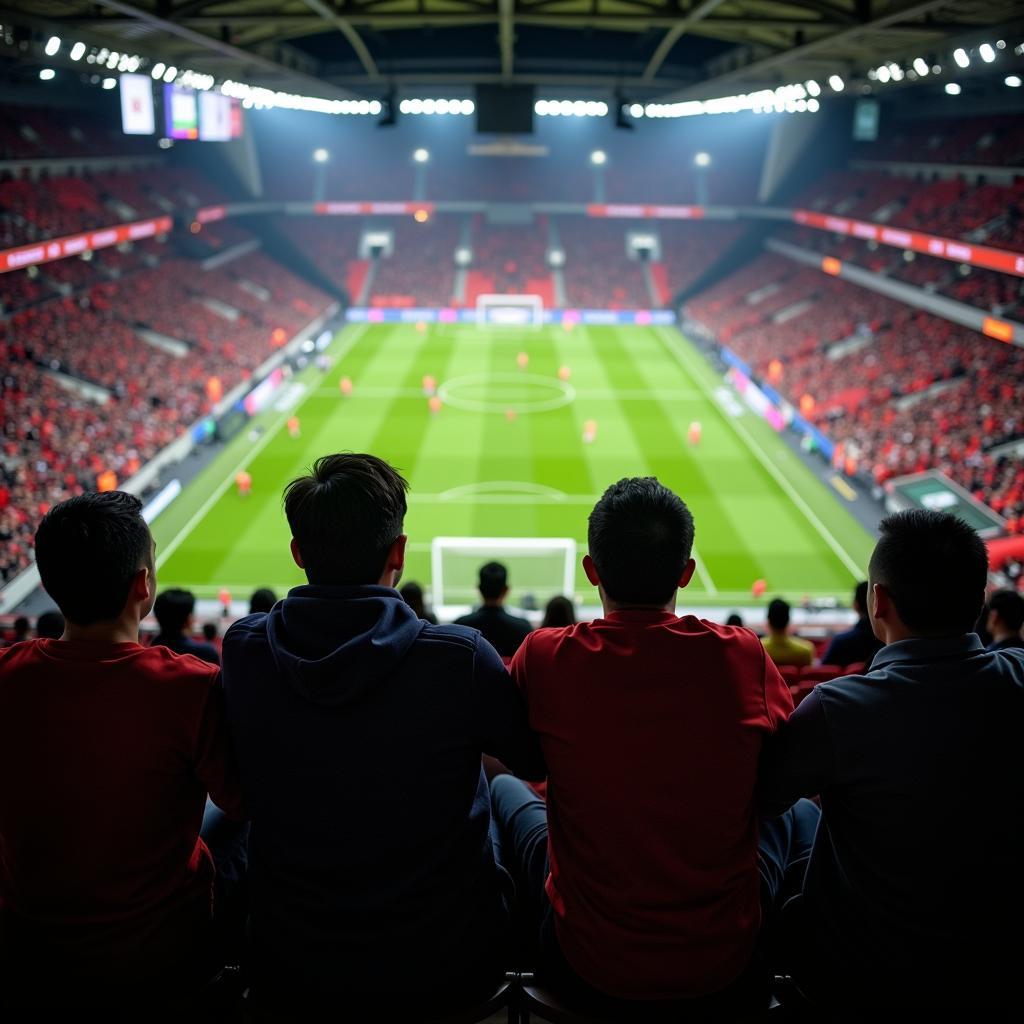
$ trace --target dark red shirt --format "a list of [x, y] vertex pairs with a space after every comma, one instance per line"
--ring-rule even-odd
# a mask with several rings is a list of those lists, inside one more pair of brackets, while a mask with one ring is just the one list
[[789, 691], [754, 632], [663, 612], [627, 611], [566, 628], [533, 631], [513, 659], [511, 672], [527, 698], [530, 726], [539, 734], [548, 770], [549, 877], [546, 891], [553, 907], [559, 943], [569, 963], [586, 982], [614, 997], [664, 999], [694, 997], [721, 989], [736, 979], [750, 962], [760, 922], [755, 785], [761, 744], [793, 711]]
[[17, 644], [0, 652], [0, 903], [7, 919], [67, 965], [90, 975], [143, 975], [189, 959], [189, 944], [197, 944], [209, 922], [214, 868], [209, 851], [198, 837], [207, 793], [228, 815], [242, 816], [239, 791], [226, 740], [217, 668], [192, 657], [130, 643], [112, 644], [44, 639]]

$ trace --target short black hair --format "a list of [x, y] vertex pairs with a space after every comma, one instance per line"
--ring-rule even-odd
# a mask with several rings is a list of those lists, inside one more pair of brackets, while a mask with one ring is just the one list
[[83, 626], [116, 619], [124, 609], [136, 573], [143, 567], [152, 568], [152, 539], [148, 526], [142, 517], [142, 503], [136, 496], [120, 491], [82, 494], [54, 505], [44, 516], [35, 534], [36, 562], [44, 589], [56, 603], [67, 620]]
[[734, 612], [729, 615], [725, 624], [731, 627], [743, 627], [744, 623], [741, 615]]
[[59, 639], [63, 634], [65, 627], [65, 621], [60, 612], [54, 609], [42, 613], [38, 616], [36, 624], [36, 634], [38, 638]]
[[508, 586], [508, 572], [506, 566], [496, 561], [485, 563], [480, 569], [478, 586], [480, 593], [485, 600], [493, 600], [503, 596]]
[[770, 627], [777, 631], [783, 631], [789, 626], [791, 608], [790, 604], [783, 599], [779, 598], [775, 598], [769, 603], [767, 611], [767, 620]]
[[545, 627], [564, 627], [573, 625], [576, 621], [576, 612], [574, 603], [569, 597], [558, 595], [551, 598], [547, 603], [541, 625]]
[[425, 608], [424, 591], [420, 584], [411, 580], [400, 588], [399, 593], [405, 603], [416, 612], [418, 616], [422, 618], [425, 614]]
[[923, 509], [910, 509], [888, 516], [880, 523], [880, 538], [871, 557], [869, 571], [871, 582], [885, 587], [902, 622], [910, 631], [923, 636], [959, 635], [972, 632], [984, 603], [988, 569], [987, 549], [977, 532], [963, 520], [948, 513]]
[[286, 516], [310, 582], [320, 584], [355, 585], [376, 583], [382, 574], [389, 548], [402, 533], [406, 507], [407, 481], [388, 463], [374, 455], [345, 452], [318, 458], [308, 475], [293, 480], [285, 489], [284, 504]]
[[854, 607], [862, 616], [866, 616], [868, 611], [867, 603], [868, 585], [868, 581], [865, 580], [858, 583], [855, 588], [854, 595]]
[[205, 622], [202, 627], [202, 632], [205, 639], [210, 642], [214, 641], [218, 635], [218, 628], [215, 622]]
[[253, 592], [250, 598], [249, 613], [252, 614], [269, 612], [276, 603], [277, 599], [275, 592], [269, 588], [259, 588]]
[[22, 615], [15, 618], [13, 625], [14, 633], [16, 637], [26, 637], [30, 630], [30, 619], [26, 616]]
[[193, 614], [195, 607], [195, 596], [189, 591], [178, 588], [170, 588], [161, 592], [157, 597], [154, 605], [153, 612], [163, 634], [171, 636], [181, 634], [184, 630], [188, 618]]
[[653, 477], [623, 478], [608, 488], [590, 514], [588, 525], [589, 553], [606, 594], [614, 601], [625, 604], [660, 606], [672, 599], [691, 554], [694, 538], [694, 521], [689, 509], [679, 497]]
[[1024, 624], [1024, 597], [1016, 591], [1008, 589], [1003, 589], [995, 592], [990, 596], [988, 603], [988, 610], [996, 612], [1008, 630], [1019, 632]]

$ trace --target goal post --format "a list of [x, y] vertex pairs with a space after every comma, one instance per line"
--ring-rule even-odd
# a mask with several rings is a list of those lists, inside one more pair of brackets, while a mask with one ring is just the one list
[[508, 568], [510, 592], [508, 602], [515, 607], [542, 608], [551, 597], [561, 595], [575, 601], [577, 542], [569, 538], [509, 538], [436, 537], [431, 543], [431, 587], [433, 610], [444, 620], [464, 613], [481, 602], [478, 586], [479, 567], [490, 561], [501, 561]]
[[544, 321], [544, 308], [541, 296], [534, 294], [481, 294], [476, 299], [476, 317], [478, 326], [531, 326], [540, 327]]

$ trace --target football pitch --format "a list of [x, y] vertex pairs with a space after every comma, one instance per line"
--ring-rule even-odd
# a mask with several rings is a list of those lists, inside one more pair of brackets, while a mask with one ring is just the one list
[[[289, 558], [289, 533], [280, 502], [284, 486], [322, 454], [345, 450], [373, 452], [397, 466], [410, 482], [406, 579], [431, 584], [433, 538], [571, 538], [586, 552], [587, 514], [606, 486], [624, 476], [654, 475], [685, 499], [695, 516], [697, 572], [681, 603], [702, 607], [751, 606], [754, 580], [766, 581], [765, 601], [774, 596], [848, 599], [851, 586], [864, 573], [873, 540], [830, 490], [809, 471], [765, 422], [744, 406], [693, 346], [674, 329], [654, 327], [482, 327], [464, 324], [371, 324], [344, 328], [327, 349], [330, 370], [305, 369], [281, 390], [295, 404], [274, 403], [228, 445], [155, 523], [160, 587], [186, 586], [207, 599], [226, 586], [238, 600], [260, 585], [281, 592], [305, 580]], [[529, 590], [540, 607], [559, 587], [557, 565], [509, 561], [515, 598]], [[445, 571], [445, 603], [472, 602], [472, 572], [485, 555], [453, 558]], [[443, 407], [432, 413], [422, 386], [425, 375], [436, 379]], [[596, 593], [577, 567], [576, 594], [595, 605]], [[242, 498], [233, 481], [242, 467], [252, 476], [252, 493]], [[687, 432], [694, 421], [703, 428], [699, 445], [690, 445]], [[285, 424], [291, 415], [300, 417], [300, 436], [292, 437]], [[597, 423], [594, 441], [583, 441], [586, 421]], [[349, 398], [338, 390], [343, 376], [353, 381]], [[525, 351], [529, 366], [517, 365]]]

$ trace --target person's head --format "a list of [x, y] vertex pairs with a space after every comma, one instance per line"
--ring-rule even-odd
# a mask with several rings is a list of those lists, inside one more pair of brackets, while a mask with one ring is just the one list
[[575, 607], [571, 599], [561, 595], [551, 597], [546, 606], [542, 623], [542, 627], [563, 627], [572, 625], [576, 622]]
[[867, 604], [868, 586], [868, 581], [860, 581], [856, 586], [853, 597], [853, 609], [861, 619], [866, 618], [868, 614]]
[[284, 492], [284, 508], [292, 534], [292, 556], [311, 584], [339, 585], [396, 584], [403, 570], [406, 538], [403, 531], [408, 483], [390, 464], [370, 454], [339, 453], [318, 458], [308, 475], [293, 480]]
[[509, 590], [507, 568], [501, 563], [493, 561], [485, 564], [479, 570], [478, 588], [485, 603], [493, 604], [503, 602]]
[[14, 637], [15, 641], [22, 641], [28, 638], [30, 627], [30, 621], [27, 616], [22, 615], [15, 618], [13, 625]]
[[268, 613], [273, 607], [277, 600], [275, 592], [269, 588], [259, 588], [252, 593], [250, 599], [249, 614]]
[[58, 639], [62, 637], [65, 627], [64, 618], [58, 610], [50, 610], [38, 615], [36, 626], [36, 634], [39, 639]]
[[202, 633], [205, 640], [210, 643], [214, 642], [218, 636], [218, 629], [216, 624], [212, 622], [205, 622], [202, 627]]
[[868, 613], [875, 635], [886, 644], [911, 637], [959, 636], [973, 631], [984, 602], [988, 568], [987, 549], [978, 534], [964, 521], [948, 513], [914, 508], [888, 516], [880, 523], [880, 537], [869, 563]]
[[153, 611], [159, 625], [161, 634], [165, 636], [177, 636], [183, 634], [190, 628], [195, 606], [195, 596], [190, 592], [176, 587], [161, 592], [156, 599]]
[[767, 621], [770, 630], [777, 633], [784, 633], [787, 629], [790, 621], [791, 605], [781, 598], [775, 598], [769, 604], [767, 611]]
[[408, 606], [416, 613], [418, 617], [423, 618], [426, 612], [424, 600], [424, 593], [422, 587], [417, 582], [408, 582], [401, 587], [399, 591], [400, 595]]
[[737, 613], [731, 613], [726, 620], [726, 625], [733, 627], [743, 627], [744, 623], [742, 617]]
[[1024, 596], [1014, 590], [1004, 589], [992, 593], [987, 605], [987, 628], [994, 638], [998, 640], [1020, 636], [1024, 620]]
[[35, 534], [36, 562], [44, 588], [70, 623], [84, 627], [118, 620], [125, 617], [141, 619], [150, 611], [156, 589], [154, 547], [149, 529], [141, 514], [143, 504], [134, 496], [118, 490], [77, 496], [55, 505], [44, 516]]
[[590, 514], [588, 528], [588, 554], [582, 563], [590, 583], [599, 586], [604, 601], [613, 606], [663, 608], [674, 604], [676, 590], [688, 584], [695, 568], [691, 555], [694, 538], [694, 522], [689, 509], [679, 497], [652, 477], [623, 478], [607, 489]]

